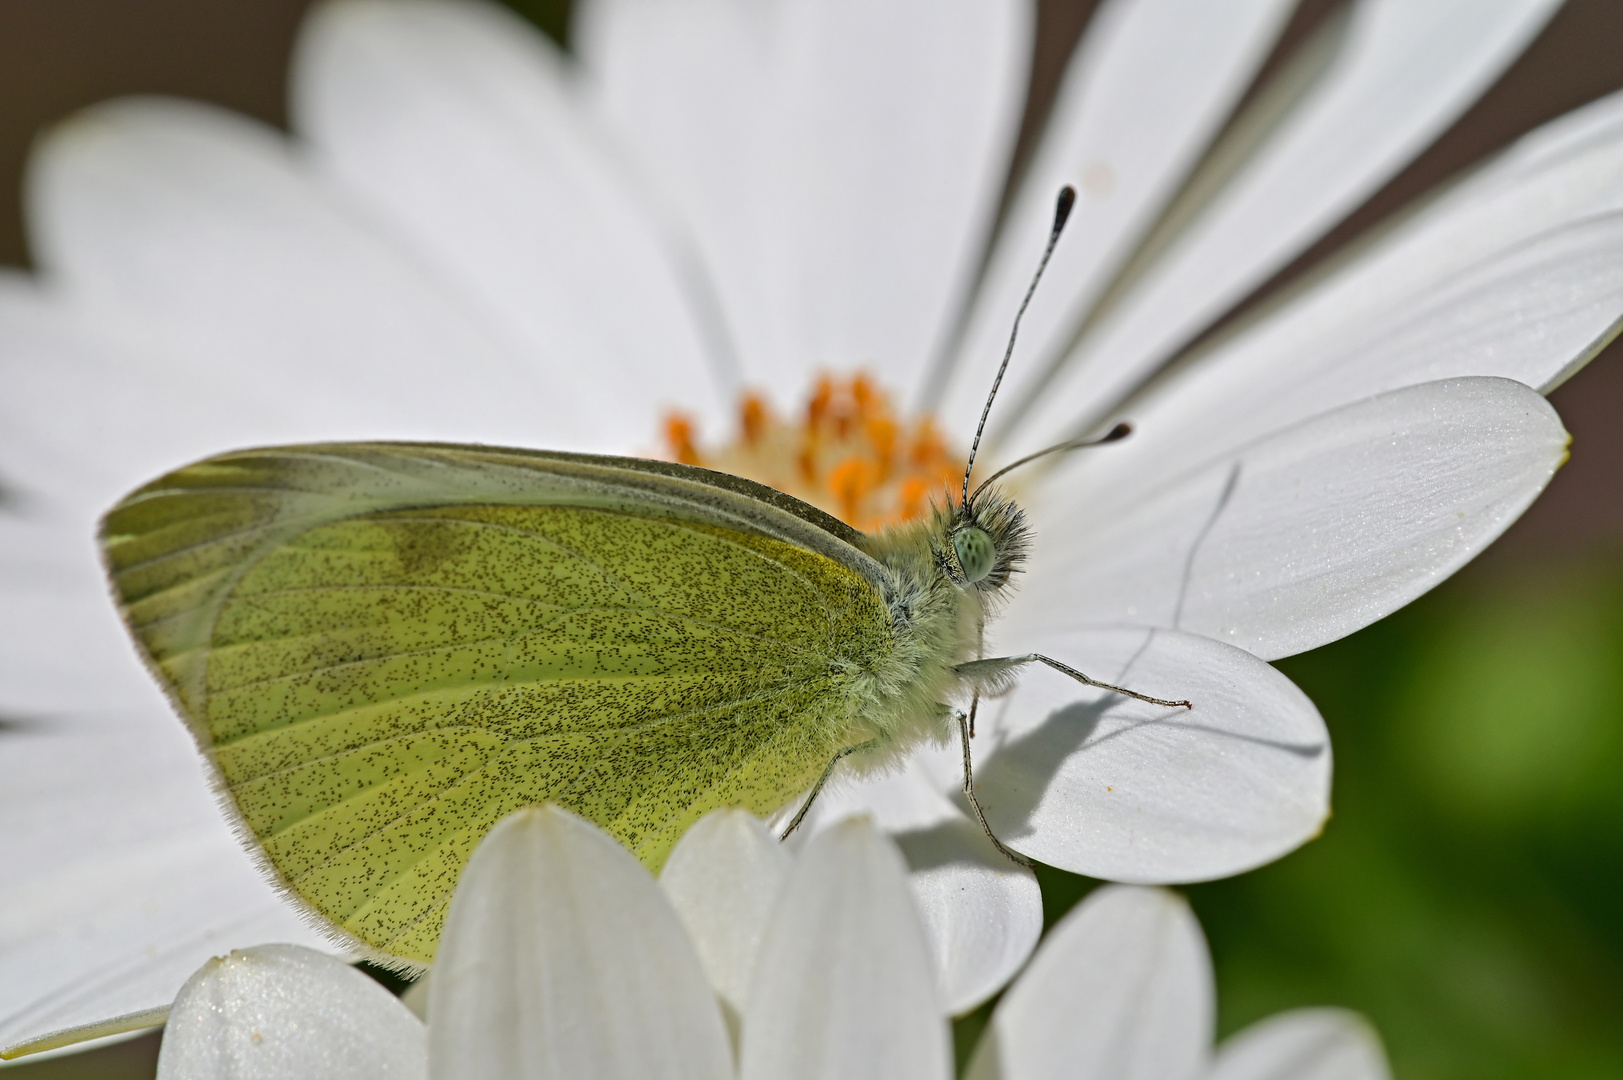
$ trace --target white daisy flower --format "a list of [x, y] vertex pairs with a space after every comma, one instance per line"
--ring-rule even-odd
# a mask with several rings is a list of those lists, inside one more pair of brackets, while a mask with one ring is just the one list
[[[293, 72], [294, 138], [201, 104], [140, 98], [92, 108], [44, 139], [30, 165], [28, 220], [40, 275], [0, 279], [0, 473], [8, 495], [0, 520], [0, 705], [7, 828], [0, 840], [0, 1050], [10, 1052], [153, 1022], [204, 958], [258, 941], [323, 944], [257, 873], [212, 804], [194, 750], [118, 627], [92, 548], [95, 518], [131, 487], [185, 461], [244, 444], [344, 438], [446, 439], [623, 453], [654, 449], [671, 409], [716, 432], [742, 390], [765, 387], [779, 416], [822, 370], [871, 372], [872, 385], [956, 441], [967, 439], [1062, 182], [1082, 195], [1028, 318], [982, 460], [992, 469], [1030, 450], [1128, 418], [1133, 437], [1015, 477], [1037, 532], [1032, 568], [989, 646], [1057, 655], [1099, 678], [1197, 702], [1176, 716], [1038, 671], [980, 715], [978, 782], [992, 826], [1017, 850], [1072, 871], [1129, 882], [1178, 882], [1233, 874], [1275, 858], [1316, 834], [1329, 808], [1330, 746], [1313, 705], [1263, 661], [1331, 641], [1407, 603], [1487, 546], [1537, 495], [1565, 453], [1565, 433], [1542, 397], [1612, 337], [1623, 305], [1623, 101], [1606, 99], [1534, 133], [1281, 301], [1167, 367], [1196, 333], [1384, 183], [1495, 79], [1556, 8], [1555, 0], [1361, 0], [1254, 95], [1244, 94], [1293, 5], [1286, 1], [1108, 0], [1073, 59], [1034, 160], [993, 233], [1027, 76], [1032, 14], [1026, 0], [594, 0], [579, 11], [579, 66], [501, 9], [470, 3], [347, 0], [317, 8], [305, 28]], [[815, 810], [823, 824], [866, 809], [907, 851], [949, 1010], [985, 1001], [1028, 957], [1041, 927], [1036, 882], [992, 853], [954, 800], [956, 751], [922, 753], [900, 776], [831, 791]]]
[[[367, 977], [319, 952], [288, 945], [259, 946], [204, 964], [177, 997], [159, 1059], [159, 1080], [278, 1080], [301, 1076], [541, 1078], [560, 1077], [945, 1080], [954, 1074], [950, 1032], [927, 941], [899, 850], [865, 819], [851, 819], [818, 835], [795, 859], [743, 811], [716, 811], [688, 833], [657, 886], [641, 865], [604, 831], [556, 806], [519, 811], [492, 830], [468, 864], [452, 906], [423, 1024]], [[1300, 1009], [1264, 1020], [1212, 1050], [1216, 994], [1202, 930], [1181, 898], [1160, 888], [1106, 885], [1062, 919], [998, 1006], [969, 1060], [968, 1077], [1183, 1080], [1384, 1080], [1389, 1075], [1379, 1039], [1361, 1018], [1338, 1009]]]

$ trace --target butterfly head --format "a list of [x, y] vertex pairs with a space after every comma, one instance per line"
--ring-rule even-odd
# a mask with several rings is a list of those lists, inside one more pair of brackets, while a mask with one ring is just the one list
[[982, 489], [965, 505], [948, 510], [943, 516], [949, 552], [947, 559], [949, 575], [962, 587], [974, 589], [983, 594], [995, 594], [1008, 584], [1011, 575], [1021, 570], [1029, 545], [1029, 530], [1023, 512], [1013, 500], [993, 489]]

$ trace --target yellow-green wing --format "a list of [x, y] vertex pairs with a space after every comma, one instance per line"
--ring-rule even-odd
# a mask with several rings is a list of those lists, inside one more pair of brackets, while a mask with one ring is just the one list
[[711, 808], [734, 804], [769, 813], [808, 787], [839, 749], [867, 738], [854, 717], [859, 684], [892, 650], [887, 610], [867, 559], [808, 507], [760, 497], [745, 482], [692, 469], [617, 459], [419, 444], [342, 444], [243, 451], [196, 463], [137, 490], [103, 521], [105, 556], [127, 623], [216, 768], [220, 783], [282, 882], [322, 915], [378, 952], [415, 963], [432, 959], [451, 890], [471, 849], [495, 821], [521, 805], [553, 800], [599, 822], [656, 870], [682, 830]]

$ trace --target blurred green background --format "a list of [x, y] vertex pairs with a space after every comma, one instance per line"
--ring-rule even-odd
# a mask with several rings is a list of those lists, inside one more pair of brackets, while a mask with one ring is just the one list
[[[1365, 1012], [1384, 1036], [1398, 1080], [1623, 1077], [1623, 347], [1613, 346], [1552, 398], [1574, 435], [1573, 459], [1530, 513], [1487, 555], [1408, 609], [1343, 641], [1277, 665], [1312, 696], [1328, 720], [1336, 756], [1335, 813], [1322, 838], [1276, 864], [1239, 878], [1186, 889], [1211, 941], [1219, 985], [1220, 1030], [1224, 1035], [1280, 1009], [1333, 1003]], [[35, 130], [90, 102], [124, 92], [167, 92], [202, 97], [281, 123], [286, 57], [306, 0], [10, 0], [0, 7], [0, 262], [27, 265], [16, 194], [28, 142]], [[1623, 85], [1623, 2], [1571, 0], [1531, 49], [1455, 128], [1284, 275], [1296, 274], [1411, 198], [1540, 122]], [[152, 1076], [158, 1038], [148, 1035], [86, 1054], [5, 1066], [7, 1080], [130, 1079]], [[1051, 96], [1061, 65], [1095, 5], [1089, 0], [1042, 0], [1029, 132]], [[1041, 875], [1050, 919], [1069, 909], [1094, 883], [1056, 870]], [[554, 36], [567, 33], [568, 0], [511, 0]], [[1330, 0], [1305, 0], [1289, 35], [1302, 35], [1331, 5]], [[984, 1020], [984, 1010], [958, 1025], [965, 1044]]]

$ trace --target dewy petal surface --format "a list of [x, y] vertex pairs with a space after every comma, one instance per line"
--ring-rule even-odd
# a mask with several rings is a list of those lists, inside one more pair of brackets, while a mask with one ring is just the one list
[[1378, 1035], [1360, 1015], [1342, 1009], [1312, 1008], [1287, 1011], [1254, 1024], [1226, 1040], [1219, 1048], [1208, 1080], [1389, 1080], [1390, 1073]]
[[[480, 310], [417, 260], [417, 255], [303, 167], [282, 135], [223, 110], [177, 101], [132, 98], [88, 109], [53, 130], [30, 159], [28, 213], [31, 240], [49, 279], [159, 355], [173, 349], [203, 358], [291, 414], [293, 433], [320, 430], [326, 437], [426, 437], [512, 443], [546, 439], [584, 449], [626, 449], [609, 435], [586, 371], [528, 354], [488, 325]], [[238, 441], [288, 436], [248, 427]]]
[[325, 954], [293, 945], [272, 943], [207, 961], [186, 983], [175, 1000], [163, 1040], [157, 1071], [158, 1080], [289, 1080], [312, 1077], [352, 1080], [419, 1080], [427, 1075], [424, 1026], [394, 995], [363, 973]]
[[1199, 925], [1183, 900], [1166, 890], [1127, 886], [1105, 886], [1095, 891], [1055, 927], [1022, 978], [1000, 1002], [965, 1075], [970, 1080], [1193, 1080], [1204, 1070], [1212, 1037], [1215, 1005], [1209, 956]]
[[293, 75], [295, 127], [314, 143], [314, 162], [421, 249], [437, 269], [454, 276], [484, 315], [549, 365], [587, 370], [607, 431], [623, 451], [641, 446], [657, 428], [660, 410], [679, 405], [705, 419], [718, 420], [720, 402], [736, 393], [736, 371], [711, 371], [706, 358], [726, 356], [723, 344], [705, 341], [664, 226], [583, 107], [573, 71], [559, 49], [507, 9], [474, 2], [343, 0], [318, 8], [304, 26]]
[[741, 1080], [945, 1080], [952, 1074], [949, 1036], [935, 984], [934, 967], [899, 852], [868, 820], [850, 819], [819, 833], [804, 848], [775, 911], [762, 946], [744, 1019], [740, 1069]]
[[[1355, 403], [1238, 449], [1158, 489], [1124, 493], [1119, 500], [1086, 500], [1040, 516], [1031, 576], [1049, 585], [1017, 596], [1006, 622], [1060, 626], [1087, 623], [1133, 622], [1182, 629], [1238, 645], [1268, 660], [1335, 640], [1398, 609], [1446, 578], [1500, 535], [1538, 495], [1565, 457], [1568, 438], [1554, 410], [1535, 392], [1509, 379], [1471, 378], [1423, 384]], [[1069, 499], [1057, 478], [1033, 508], [1042, 512]]]
[[659, 883], [686, 928], [715, 992], [735, 1010], [743, 1010], [757, 956], [771, 914], [794, 862], [788, 850], [747, 810], [737, 808], [712, 811], [689, 829], [673, 849], [660, 874]]
[[1040, 143], [1001, 227], [951, 375], [952, 394], [941, 412], [950, 431], [973, 430], [991, 375], [1050, 229], [1056, 192], [1067, 183], [1077, 186], [1078, 200], [1067, 226], [1069, 241], [1057, 247], [1021, 325], [1022, 362], [1009, 372], [1011, 399], [1068, 346], [1084, 315], [1194, 165], [1252, 78], [1295, 4], [1289, 0], [1251, 0], [1219, 5], [1173, 0], [1110, 0], [1098, 6], [1067, 68]]
[[1372, 193], [1437, 136], [1511, 63], [1559, 5], [1559, 0], [1444, 0], [1420, 5], [1401, 0], [1366, 0], [1356, 5], [1337, 52], [1319, 80], [1228, 185], [1065, 361], [1063, 371], [1025, 416], [1012, 407], [1002, 418], [1009, 454], [1025, 453], [1057, 440], [1079, 424], [1098, 420], [1116, 401], [1207, 323], [1286, 263]]
[[435, 966], [430, 1015], [430, 1075], [439, 1078], [650, 1078], [723, 1080], [733, 1073], [720, 1009], [679, 919], [644, 868], [619, 843], [588, 822], [554, 806], [520, 810], [494, 827], [471, 856], [452, 900]]
[[1042, 630], [1015, 625], [999, 627], [998, 643], [1050, 655], [1102, 681], [1158, 697], [1191, 700], [1194, 709], [1161, 707], [1083, 686], [1045, 666], [1031, 665], [1011, 695], [982, 705], [982, 732], [975, 747], [977, 792], [991, 826], [1009, 846], [1050, 865], [1109, 880], [1147, 882], [1195, 881], [1232, 875], [1273, 860], [1315, 836], [1328, 814], [1331, 771], [1329, 736], [1312, 702], [1284, 676], [1244, 651], [1198, 635], [1141, 628]]
[[578, 43], [588, 68], [601, 82], [604, 105], [653, 175], [670, 180], [714, 273], [751, 382], [792, 392], [814, 368], [864, 366], [889, 385], [915, 386], [966, 299], [997, 207], [1026, 87], [1033, 9], [1021, 0], [777, 0], [765, 3], [712, 0], [694, 6], [665, 0], [595, 0], [580, 11]]

